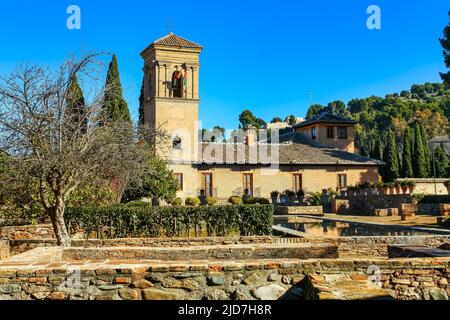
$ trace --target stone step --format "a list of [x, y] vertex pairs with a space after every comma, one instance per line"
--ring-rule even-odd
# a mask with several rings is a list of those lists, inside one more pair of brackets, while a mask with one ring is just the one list
[[303, 293], [303, 299], [308, 300], [394, 300], [394, 298], [387, 289], [382, 289], [381, 284], [378, 285], [371, 281], [369, 281], [366, 275], [354, 273], [355, 274], [331, 274], [325, 275], [311, 274], [305, 277], [302, 282], [298, 285]]
[[412, 258], [435, 257], [450, 257], [450, 250], [446, 249], [446, 247], [438, 248], [433, 248], [421, 246], [392, 245], [388, 245], [388, 255], [390, 259], [395, 258]]
[[71, 247], [63, 250], [63, 259], [74, 260], [118, 259], [145, 260], [159, 260], [166, 261], [189, 260], [237, 260], [260, 259], [280, 259], [284, 258], [301, 259], [338, 258], [338, 247], [333, 244], [303, 244], [292, 243], [288, 244], [228, 245], [220, 245], [185, 247], [111, 247], [83, 248]]

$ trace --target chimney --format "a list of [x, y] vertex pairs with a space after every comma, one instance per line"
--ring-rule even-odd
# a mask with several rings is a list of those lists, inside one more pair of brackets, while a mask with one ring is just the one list
[[247, 146], [252, 146], [256, 143], [257, 139], [257, 133], [255, 128], [251, 127], [250, 127], [246, 130], [246, 134], [245, 143]]

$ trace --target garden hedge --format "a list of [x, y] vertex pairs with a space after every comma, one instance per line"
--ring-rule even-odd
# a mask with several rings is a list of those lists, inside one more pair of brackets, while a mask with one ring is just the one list
[[66, 224], [72, 234], [83, 230], [85, 237], [110, 238], [139, 237], [185, 237], [194, 236], [267, 235], [271, 235], [273, 213], [274, 209], [272, 205], [233, 205], [190, 207], [183, 206], [167, 207], [135, 206], [126, 206], [122, 205], [108, 208], [67, 208], [65, 215]]
[[419, 203], [450, 203], [450, 195], [425, 195], [420, 198]]

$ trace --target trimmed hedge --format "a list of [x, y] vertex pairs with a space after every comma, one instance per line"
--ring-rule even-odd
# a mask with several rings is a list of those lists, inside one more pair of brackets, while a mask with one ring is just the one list
[[110, 238], [139, 237], [178, 237], [201, 236], [225, 236], [238, 234], [242, 236], [257, 235], [271, 235], [274, 209], [272, 205], [227, 205], [223, 206], [177, 207], [126, 206], [122, 205], [108, 208], [67, 208], [65, 215], [65, 220], [71, 234], [83, 230], [85, 237]]
[[419, 203], [450, 203], [450, 195], [424, 195], [422, 199], [419, 200]]

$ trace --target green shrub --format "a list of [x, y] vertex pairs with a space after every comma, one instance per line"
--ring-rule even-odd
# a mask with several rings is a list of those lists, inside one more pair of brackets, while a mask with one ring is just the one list
[[255, 204], [257, 203], [257, 199], [253, 197], [249, 197], [245, 199], [243, 199], [243, 203], [246, 204]]
[[174, 198], [171, 202], [170, 204], [173, 206], [181, 206], [183, 203], [182, 199], [178, 197], [176, 198]]
[[211, 205], [216, 205], [218, 201], [218, 199], [217, 198], [212, 196], [207, 196], [209, 197], [206, 197], [205, 201], [206, 205], [213, 206]]
[[[450, 202], [450, 195], [420, 195], [420, 196], [420, 198], [416, 199], [418, 202], [419, 203], [445, 203], [449, 204]], [[412, 197], [416, 196], [419, 196], [419, 195], [415, 195]]]
[[270, 204], [270, 201], [268, 199], [264, 198], [257, 198], [256, 201], [257, 204], [264, 204], [262, 205], [266, 204]]
[[237, 196], [232, 196], [228, 199], [228, 203], [230, 203], [234, 205], [242, 205], [243, 203], [243, 201], [241, 197]]
[[201, 202], [199, 198], [195, 197], [187, 197], [185, 201], [185, 205], [188, 206], [193, 206], [191, 207], [199, 206]]
[[444, 184], [447, 188], [448, 187], [450, 186], [450, 180], [448, 180], [444, 182]]
[[243, 205], [208, 206], [192, 207], [184, 206], [172, 207], [130, 206], [121, 205], [107, 208], [67, 208], [65, 219], [69, 230], [72, 234], [80, 230], [84, 232], [86, 237], [92, 236], [100, 238], [149, 237], [183, 237], [208, 235], [206, 236], [249, 235], [270, 235], [274, 209], [272, 205], [259, 205], [255, 206]]
[[127, 207], [146, 207], [151, 206], [151, 204], [140, 200], [133, 200], [135, 201], [131, 201], [124, 204], [123, 205]]

